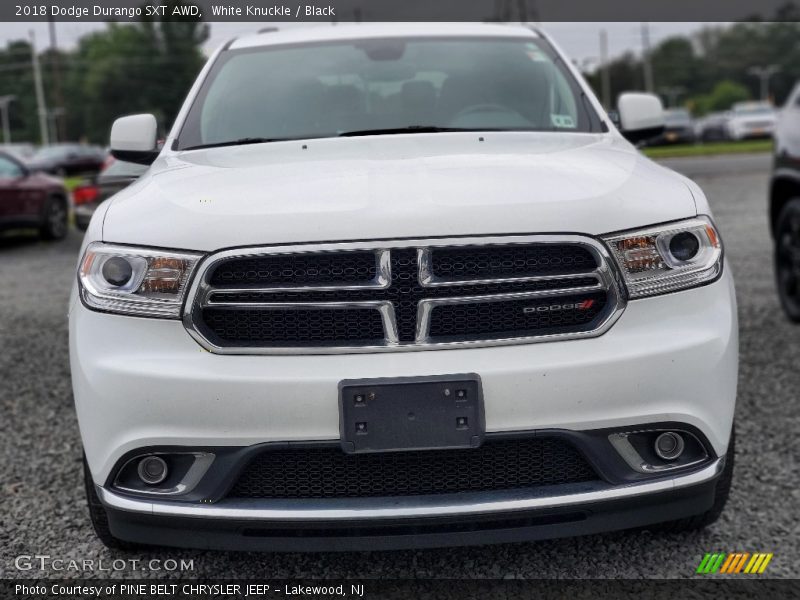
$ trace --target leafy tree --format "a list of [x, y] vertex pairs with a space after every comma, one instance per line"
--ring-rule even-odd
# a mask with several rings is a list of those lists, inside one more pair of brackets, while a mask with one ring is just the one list
[[694, 98], [690, 101], [691, 107], [696, 115], [703, 115], [709, 112], [716, 112], [729, 110], [734, 103], [750, 99], [750, 94], [747, 88], [740, 84], [729, 80], [724, 80], [717, 83], [710, 94], [698, 96]]
[[[787, 8], [778, 16], [787, 20], [767, 23], [740, 23], [729, 26], [707, 27], [690, 37], [675, 37], [664, 40], [653, 49], [650, 56], [658, 91], [663, 93], [669, 88], [683, 89], [682, 97], [701, 113], [705, 110], [728, 109], [730, 99], [758, 98], [760, 93], [760, 80], [750, 72], [751, 67], [775, 65], [780, 69], [769, 81], [771, 99], [777, 104], [782, 103], [800, 77], [800, 23], [797, 22], [800, 10]], [[608, 63], [612, 90], [612, 97], [616, 98], [623, 90], [642, 90], [642, 59], [628, 53]], [[600, 91], [601, 73], [597, 70], [587, 76], [595, 90]], [[719, 82], [728, 82], [719, 90], [714, 90]]]
[[[82, 38], [71, 65], [69, 88], [73, 97], [81, 98], [81, 102], [70, 110], [69, 130], [72, 136], [83, 134], [92, 141], [106, 142], [111, 123], [118, 116], [140, 112], [153, 112], [164, 128], [171, 126], [183, 99], [205, 60], [200, 47], [208, 36], [208, 25], [191, 20], [177, 21], [161, 21], [148, 20], [132, 25], [110, 24], [106, 30]], [[182, 2], [174, 0], [168, 3], [167, 14], [171, 14], [171, 7]]]
[[[66, 140], [85, 140], [106, 145], [111, 124], [116, 117], [139, 112], [153, 112], [165, 130], [171, 125], [188, 90], [205, 61], [201, 48], [208, 36], [208, 25], [188, 19], [178, 21], [149, 20], [125, 25], [110, 23], [105, 30], [87, 35], [80, 39], [76, 49], [56, 55], [49, 49], [39, 53], [48, 110], [55, 108], [57, 103], [53, 73], [53, 60], [60, 66]], [[12, 140], [39, 142], [39, 123], [31, 65], [31, 47], [28, 41], [16, 41], [8, 44], [5, 50], [0, 49], [0, 95], [12, 94], [17, 97], [10, 109]], [[167, 16], [182, 0], [168, 0]]]

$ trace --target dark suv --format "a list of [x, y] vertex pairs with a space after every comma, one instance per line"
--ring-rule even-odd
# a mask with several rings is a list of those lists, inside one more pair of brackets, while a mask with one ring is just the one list
[[775, 265], [777, 285], [781, 303], [788, 317], [795, 322], [800, 322], [800, 82], [794, 89], [779, 115], [775, 135], [774, 163], [770, 187], [769, 212], [770, 224], [775, 246]]

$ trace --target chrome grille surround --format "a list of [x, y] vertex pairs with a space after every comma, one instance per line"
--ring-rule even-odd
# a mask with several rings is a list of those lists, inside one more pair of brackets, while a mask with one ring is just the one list
[[[302, 354], [334, 354], [432, 350], [520, 344], [597, 337], [606, 332], [623, 313], [627, 301], [625, 288], [614, 262], [605, 246], [593, 237], [571, 234], [549, 234], [372, 241], [252, 247], [224, 250], [207, 256], [198, 267], [183, 310], [183, 322], [190, 335], [206, 350], [218, 354], [261, 355]], [[383, 342], [361, 345], [235, 346], [216, 345], [205, 336], [198, 323], [201, 310], [212, 307], [245, 308], [268, 310], [323, 309], [373, 309], [380, 312], [384, 327]], [[592, 292], [603, 292], [608, 295], [602, 317], [591, 330], [549, 334], [434, 342], [428, 335], [432, 310], [437, 306], [477, 302], [496, 302], [564, 296]], [[294, 292], [300, 293], [354, 290], [387, 289], [391, 284], [391, 251], [401, 249], [417, 249], [418, 281], [422, 288], [435, 288], [520, 282], [544, 282], [594, 279], [598, 284], [533, 291], [423, 299], [418, 302], [416, 335], [413, 342], [400, 341], [394, 306], [390, 301], [374, 300], [310, 302], [247, 302], [219, 300], [227, 295], [253, 293], [264, 294]], [[208, 283], [215, 268], [226, 260], [285, 254], [315, 254], [367, 250], [376, 253], [376, 277], [366, 283], [311, 285], [296, 286], [276, 285], [242, 288], [217, 288]], [[500, 246], [515, 245], [563, 244], [582, 246], [595, 257], [598, 267], [588, 272], [532, 276], [471, 279], [439, 279], [431, 270], [431, 249], [439, 248]]]

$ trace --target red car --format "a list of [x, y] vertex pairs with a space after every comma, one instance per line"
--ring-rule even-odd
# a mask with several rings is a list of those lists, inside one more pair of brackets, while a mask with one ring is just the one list
[[0, 230], [16, 228], [37, 228], [42, 238], [54, 240], [64, 238], [67, 232], [70, 206], [66, 189], [60, 180], [41, 173], [34, 173], [11, 155], [0, 152]]

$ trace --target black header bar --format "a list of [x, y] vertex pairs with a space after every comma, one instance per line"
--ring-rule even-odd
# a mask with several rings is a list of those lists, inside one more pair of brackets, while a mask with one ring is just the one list
[[523, 21], [572, 22], [646, 21], [665, 22], [790, 21], [800, 21], [800, 0], [193, 0], [94, 0], [3, 0], [0, 4], [0, 21], [19, 22], [55, 20], [64, 22], [101, 21], [129, 22], [150, 19], [244, 22], [419, 21]]

